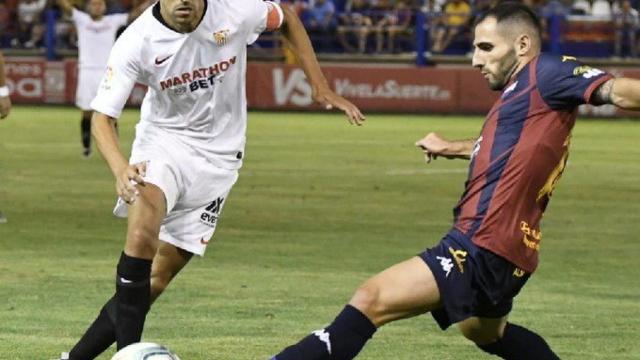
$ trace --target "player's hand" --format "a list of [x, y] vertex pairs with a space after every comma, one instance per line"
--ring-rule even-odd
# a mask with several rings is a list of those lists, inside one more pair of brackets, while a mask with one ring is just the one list
[[132, 204], [136, 199], [139, 194], [139, 192], [136, 186], [145, 186], [144, 177], [146, 174], [146, 161], [134, 164], [128, 165], [122, 169], [116, 178], [116, 189], [118, 196], [124, 200], [128, 204]]
[[314, 91], [314, 100], [322, 105], [325, 109], [330, 110], [334, 108], [337, 108], [343, 111], [347, 116], [350, 123], [360, 126], [365, 121], [365, 117], [355, 105], [343, 97], [338, 95], [328, 88], [325, 88]]
[[8, 96], [6, 97], [0, 97], [0, 119], [3, 119], [8, 116], [9, 113], [11, 108], [11, 102], [9, 97]]
[[416, 141], [415, 145], [424, 152], [425, 159], [426, 163], [430, 163], [433, 160], [437, 159], [438, 156], [442, 156], [446, 158], [451, 159], [455, 158], [454, 154], [450, 153], [451, 147], [451, 143], [443, 138], [437, 133], [431, 132], [421, 139]]

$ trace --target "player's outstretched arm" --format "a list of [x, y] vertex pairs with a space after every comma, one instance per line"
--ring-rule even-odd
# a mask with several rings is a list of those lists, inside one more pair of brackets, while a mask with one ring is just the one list
[[470, 159], [476, 139], [456, 140], [451, 141], [445, 139], [438, 134], [431, 132], [414, 144], [423, 151], [427, 164], [441, 156], [450, 159], [460, 158], [461, 159]]
[[120, 150], [118, 144], [117, 133], [115, 129], [115, 119], [99, 112], [94, 112], [92, 119], [92, 133], [99, 151], [107, 162], [110, 169], [116, 180], [116, 191], [121, 198], [128, 203], [134, 202], [138, 193], [135, 184], [144, 185], [144, 181], [143, 177], [147, 168], [145, 163], [134, 164], [130, 165]]
[[598, 89], [592, 94], [591, 103], [596, 105], [609, 104], [613, 104], [623, 109], [640, 111], [640, 80], [628, 78], [615, 78], [607, 81], [598, 87]]
[[72, 16], [73, 7], [70, 1], [71, 0], [57, 0], [57, 3], [60, 8], [65, 16], [69, 17]]
[[9, 90], [6, 84], [4, 60], [2, 53], [0, 53], [0, 119], [3, 119], [8, 116], [11, 108], [11, 102], [9, 96]]
[[284, 15], [284, 22], [281, 29], [286, 41], [290, 42], [290, 47], [297, 58], [311, 85], [313, 92], [314, 100], [321, 104], [327, 109], [337, 108], [345, 112], [348, 117], [350, 123], [360, 125], [366, 120], [364, 116], [356, 106], [341, 96], [338, 95], [331, 90], [325, 77], [321, 70], [308, 35], [303, 25], [293, 10], [291, 10], [286, 4], [281, 4]]

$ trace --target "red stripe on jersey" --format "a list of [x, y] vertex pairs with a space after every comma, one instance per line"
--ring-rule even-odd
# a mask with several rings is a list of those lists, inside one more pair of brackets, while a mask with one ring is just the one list
[[[466, 187], [468, 190], [464, 197], [460, 200], [459, 204], [463, 204], [458, 215], [458, 220], [454, 226], [463, 233], [467, 233], [475, 221], [478, 217], [477, 208], [480, 200], [481, 194], [486, 182], [487, 169], [491, 161], [491, 151], [493, 146], [497, 125], [498, 115], [498, 111], [493, 111], [487, 120], [481, 133], [482, 139], [480, 142], [480, 149], [476, 155], [474, 161], [474, 165], [472, 170]], [[499, 108], [501, 100], [498, 100], [494, 106]]]

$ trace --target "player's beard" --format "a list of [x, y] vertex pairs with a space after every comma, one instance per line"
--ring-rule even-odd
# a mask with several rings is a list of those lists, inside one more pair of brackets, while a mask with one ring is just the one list
[[515, 49], [511, 49], [502, 59], [498, 67], [498, 73], [495, 74], [493, 81], [489, 80], [489, 86], [491, 90], [498, 91], [503, 89], [509, 82], [514, 73], [518, 66], [518, 58], [516, 54]]

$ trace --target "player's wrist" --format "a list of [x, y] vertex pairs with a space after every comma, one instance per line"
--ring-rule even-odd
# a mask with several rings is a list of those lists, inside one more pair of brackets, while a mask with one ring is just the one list
[[8, 86], [4, 85], [6, 86], [0, 86], [0, 97], [8, 97], [9, 95], [9, 90]]

